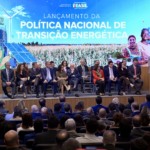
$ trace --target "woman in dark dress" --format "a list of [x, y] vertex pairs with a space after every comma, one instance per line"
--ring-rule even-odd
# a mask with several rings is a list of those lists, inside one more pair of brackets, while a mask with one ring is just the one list
[[128, 69], [126, 65], [126, 60], [122, 60], [124, 61], [120, 62], [118, 68], [119, 78], [122, 86], [123, 94], [124, 96], [126, 93], [126, 92], [128, 89], [130, 85], [129, 76]]
[[16, 85], [19, 86], [20, 90], [21, 88], [23, 92], [23, 97], [26, 98], [26, 91], [25, 86], [27, 82], [28, 77], [27, 73], [24, 68], [24, 65], [23, 64], [19, 64], [17, 67], [16, 74]]

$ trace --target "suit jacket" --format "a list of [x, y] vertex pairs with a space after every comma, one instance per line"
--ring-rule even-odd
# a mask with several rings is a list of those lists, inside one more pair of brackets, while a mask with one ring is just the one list
[[131, 137], [134, 138], [142, 137], [146, 132], [139, 127], [135, 127], [137, 128], [133, 128], [131, 131]]
[[[134, 66], [132, 65], [128, 68], [129, 74], [129, 78], [133, 78], [134, 72]], [[136, 74], [138, 78], [141, 78], [141, 67], [142, 66], [138, 65], [136, 67]]]
[[[47, 71], [46, 68], [43, 68], [42, 71], [42, 80], [46, 80], [47, 75]], [[50, 68], [50, 73], [53, 81], [54, 78], [54, 72], [50, 67], [49, 70]]]
[[71, 73], [71, 69], [68, 70], [68, 77], [69, 79], [74, 78], [80, 78], [80, 75], [77, 69], [75, 67], [74, 72]]
[[37, 77], [35, 76], [40, 74], [41, 76], [41, 69], [37, 69], [31, 68], [30, 70], [30, 74], [29, 75], [31, 80], [33, 80]]
[[[1, 78], [2, 82], [7, 82], [7, 78], [6, 69], [3, 69], [1, 72]], [[10, 69], [9, 70], [9, 80], [10, 82], [14, 82], [15, 78], [14, 74], [14, 70]]]
[[[109, 70], [109, 66], [108, 65], [104, 67], [104, 76], [107, 82], [108, 79], [109, 80], [110, 75]], [[115, 79], [117, 77], [118, 79], [118, 71], [116, 66], [113, 66], [113, 72]]]
[[53, 73], [53, 79], [56, 79], [56, 75], [57, 69], [58, 68], [55, 67], [51, 68], [51, 69]]
[[47, 132], [43, 132], [43, 133], [36, 134], [35, 139], [35, 144], [55, 144], [56, 142], [56, 135], [58, 131], [56, 130], [48, 130]]
[[[79, 71], [80, 76], [82, 76], [82, 72], [83, 72], [81, 65], [77, 67], [78, 73]], [[88, 75], [89, 70], [88, 66], [84, 65], [86, 74]]]

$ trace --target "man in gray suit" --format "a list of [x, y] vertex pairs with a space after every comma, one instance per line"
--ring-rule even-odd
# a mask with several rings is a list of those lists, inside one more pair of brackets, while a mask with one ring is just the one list
[[[2, 89], [3, 89], [5, 96], [6, 94], [8, 98], [12, 98], [13, 99], [14, 98], [15, 88], [15, 81], [14, 70], [10, 69], [10, 63], [8, 62], [6, 62], [5, 67], [6, 68], [1, 71]], [[9, 87], [10, 86], [12, 90], [12, 95], [8, 94], [7, 87]]]
[[133, 64], [128, 68], [129, 70], [129, 78], [131, 83], [133, 84], [136, 91], [135, 94], [140, 95], [141, 95], [141, 89], [143, 85], [143, 81], [141, 79], [141, 67], [138, 63], [138, 59], [136, 58], [133, 59]]

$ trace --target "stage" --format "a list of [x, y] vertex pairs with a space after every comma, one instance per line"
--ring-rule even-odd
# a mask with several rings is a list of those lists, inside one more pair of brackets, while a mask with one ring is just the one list
[[[92, 93], [84, 93], [78, 92], [79, 96], [80, 97], [75, 97], [75, 94], [77, 93], [66, 94], [66, 102], [70, 104], [71, 105], [73, 110], [77, 102], [81, 101], [85, 102], [84, 103], [85, 108], [92, 106], [96, 104], [95, 101], [96, 94]], [[9, 111], [10, 113], [13, 112], [13, 109], [17, 104], [19, 100], [24, 100], [26, 107], [30, 110], [32, 105], [34, 105], [34, 104], [39, 106], [38, 100], [41, 98], [35, 98], [35, 94], [33, 95], [28, 95], [28, 96], [25, 100], [21, 94], [18, 95], [18, 96], [13, 99], [8, 99], [6, 96], [2, 95], [1, 96], [1, 100], [2, 98], [5, 102], [5, 106]], [[145, 95], [148, 94], [148, 91], [142, 91], [142, 95], [136, 95], [132, 94], [135, 92], [129, 93], [131, 94], [121, 96], [116, 93], [111, 93], [114, 95], [110, 96], [109, 97], [107, 92], [105, 96], [102, 96], [103, 100], [103, 105], [108, 106], [108, 105], [112, 100], [114, 97], [118, 97], [120, 101], [120, 103], [125, 104], [127, 104], [129, 95], [134, 97], [136, 102], [139, 104], [143, 103], [145, 100]], [[60, 93], [56, 95], [58, 96], [54, 98], [52, 94], [48, 94], [46, 98], [47, 107], [53, 109], [54, 104], [58, 102], [59, 102], [59, 96], [61, 95]], [[43, 96], [42, 94], [41, 97]]]

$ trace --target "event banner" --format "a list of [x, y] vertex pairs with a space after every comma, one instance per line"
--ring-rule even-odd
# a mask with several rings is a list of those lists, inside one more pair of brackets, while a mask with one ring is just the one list
[[[149, 30], [150, 25], [149, 0], [140, 1], [138, 0], [128, 0], [124, 1], [112, 0], [78, 0], [80, 1], [72, 0], [29, 0], [31, 1], [23, 0], [0, 0], [0, 32], [4, 31], [1, 37], [3, 41], [11, 43], [23, 43], [29, 51], [30, 51], [35, 55], [37, 59], [43, 62], [47, 60], [52, 60], [59, 64], [64, 59], [77, 63], [78, 63], [80, 58], [86, 58], [88, 65], [92, 65], [94, 60], [99, 59], [104, 66], [106, 63], [106, 59], [111, 58], [118, 59], [123, 57], [127, 57], [131, 58], [132, 52], [128, 52], [129, 56], [123, 54], [123, 49], [128, 46], [128, 39], [129, 35], [135, 35], [135, 44], [142, 40], [141, 31], [144, 27]], [[143, 57], [142, 50], [139, 50], [138, 58], [144, 60], [148, 58]]]

